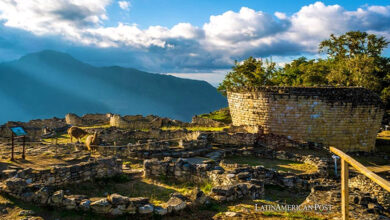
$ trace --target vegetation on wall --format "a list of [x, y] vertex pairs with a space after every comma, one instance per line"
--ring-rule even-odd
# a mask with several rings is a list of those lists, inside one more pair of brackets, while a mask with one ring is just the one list
[[223, 82], [219, 85], [218, 89], [221, 93], [226, 95], [227, 90], [249, 87], [268, 86], [355, 86], [364, 87], [373, 91], [380, 95], [388, 110], [390, 106], [390, 58], [382, 57], [382, 52], [390, 43], [385, 38], [359, 31], [351, 31], [339, 36], [331, 35], [329, 39], [322, 41], [319, 45], [319, 52], [327, 54], [324, 59], [308, 59], [305, 57], [301, 57], [282, 67], [277, 67], [273, 61], [258, 59], [251, 57], [242, 62], [236, 62], [230, 73], [228, 73]]
[[199, 115], [199, 117], [210, 119], [221, 122], [228, 124], [230, 124], [232, 121], [230, 114], [229, 108], [222, 108], [222, 109], [214, 111], [214, 112], [207, 113]]

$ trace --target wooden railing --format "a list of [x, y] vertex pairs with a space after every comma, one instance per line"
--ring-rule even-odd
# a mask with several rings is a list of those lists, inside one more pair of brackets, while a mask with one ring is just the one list
[[346, 154], [340, 150], [334, 147], [330, 147], [330, 151], [337, 155], [341, 158], [341, 200], [342, 220], [349, 220], [348, 210], [349, 211], [348, 207], [349, 201], [349, 193], [348, 184], [349, 172], [348, 163], [358, 171], [363, 174], [386, 190], [390, 192], [390, 183], [381, 177], [377, 175], [351, 157]]

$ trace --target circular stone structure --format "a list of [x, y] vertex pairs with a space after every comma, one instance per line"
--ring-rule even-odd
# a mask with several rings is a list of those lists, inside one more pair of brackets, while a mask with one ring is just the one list
[[377, 133], [380, 127], [384, 111], [383, 103], [378, 95], [364, 88], [349, 87], [260, 87], [255, 89], [233, 90], [227, 92], [230, 111], [232, 118], [233, 125], [238, 126], [242, 126], [257, 127], [266, 134], [271, 134], [283, 135], [290, 139], [302, 141], [319, 143], [329, 146], [334, 146], [345, 151], [370, 151], [374, 150]]

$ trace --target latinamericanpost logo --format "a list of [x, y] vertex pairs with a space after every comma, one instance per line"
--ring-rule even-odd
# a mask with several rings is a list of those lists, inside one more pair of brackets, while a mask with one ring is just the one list
[[323, 204], [305, 205], [291, 205], [287, 204], [285, 205], [277, 204], [273, 205], [267, 204], [261, 205], [255, 204], [255, 210], [261, 212], [266, 211], [285, 212], [295, 212], [308, 211], [313, 212], [311, 211], [318, 212], [328, 212], [332, 211], [332, 205]]

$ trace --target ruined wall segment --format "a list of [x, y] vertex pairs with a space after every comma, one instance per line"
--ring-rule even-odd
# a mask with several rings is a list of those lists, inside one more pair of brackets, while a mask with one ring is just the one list
[[259, 127], [266, 134], [272, 134], [283, 135], [291, 139], [319, 143], [329, 146], [334, 146], [345, 151], [374, 151], [376, 136], [380, 126], [384, 111], [383, 105], [379, 97], [374, 93], [363, 88], [303, 87], [259, 87], [261, 88], [231, 91], [227, 92], [230, 111], [232, 117], [233, 125], [240, 126]]

